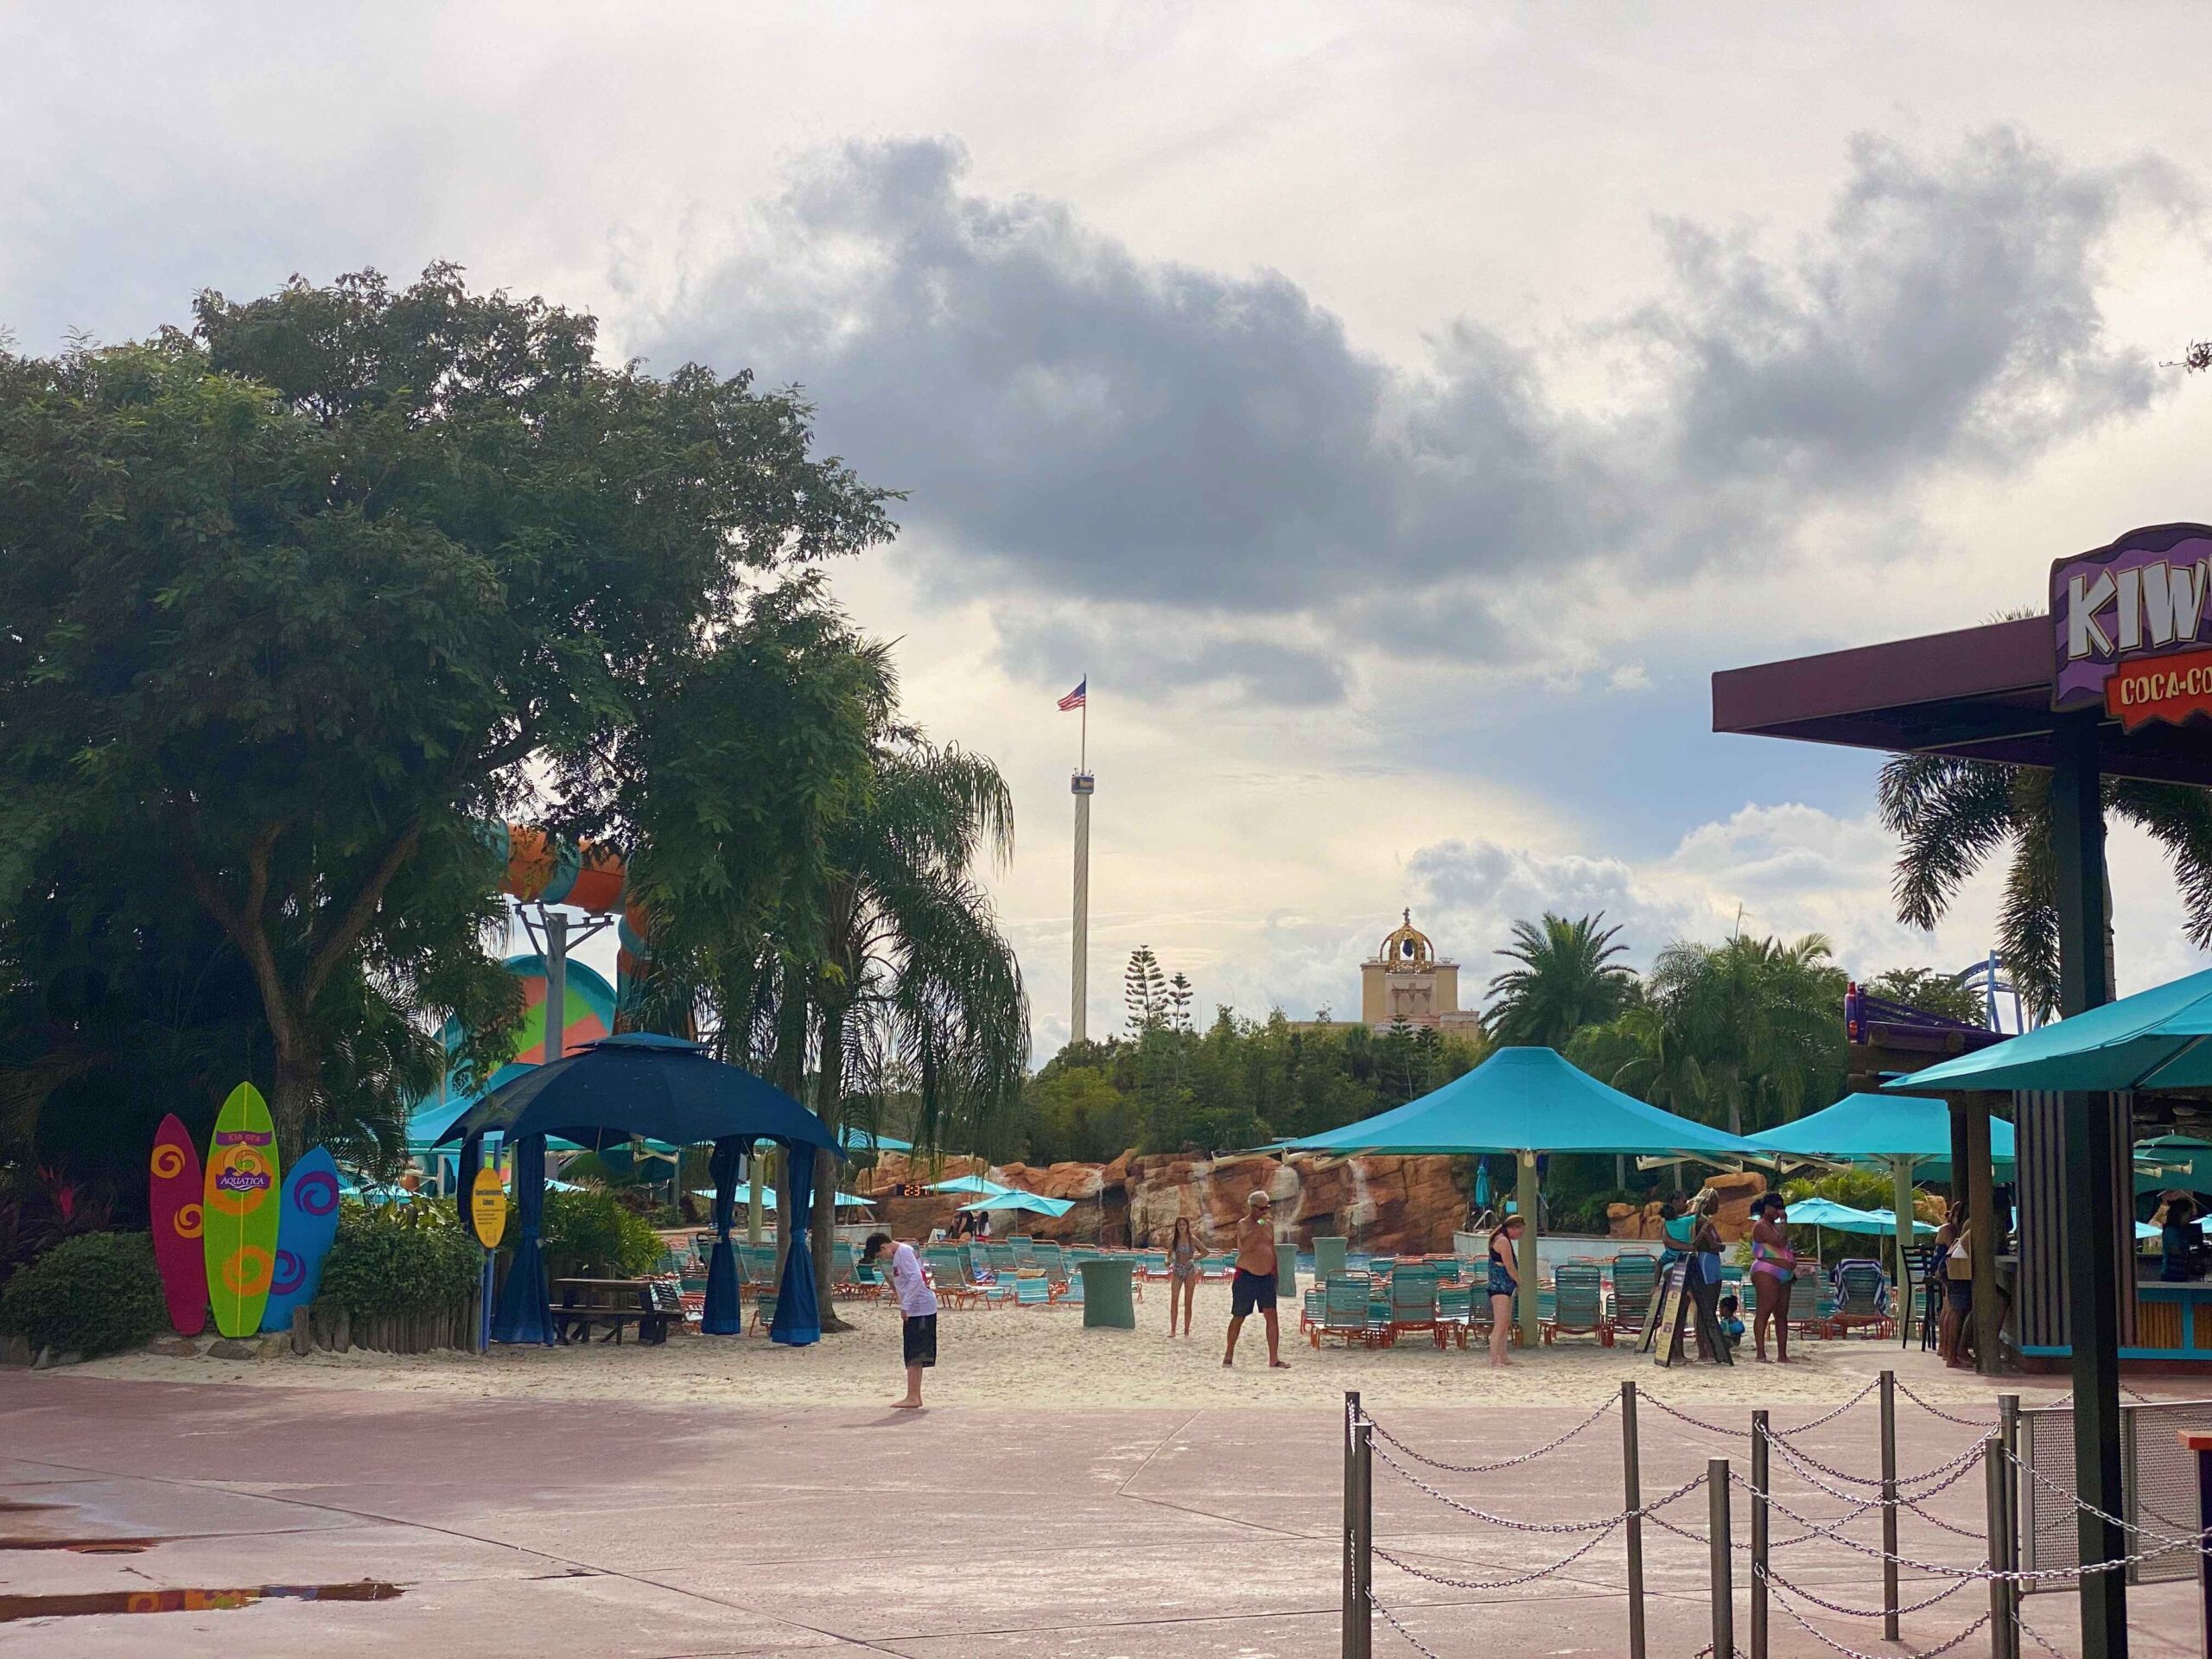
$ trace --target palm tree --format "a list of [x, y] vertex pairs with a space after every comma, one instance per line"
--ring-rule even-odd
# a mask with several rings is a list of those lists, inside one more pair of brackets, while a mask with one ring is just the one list
[[1669, 1103], [1738, 1134], [1789, 1120], [1840, 1090], [1844, 1074], [1841, 1012], [1847, 982], [1826, 937], [1815, 933], [1790, 943], [1738, 934], [1718, 946], [1678, 942], [1662, 951], [1649, 978], [1649, 998], [1672, 1048], [1653, 1047], [1654, 1076], [1675, 1098]]
[[[993, 1141], [1019, 1102], [1029, 1055], [1028, 1007], [1017, 961], [974, 870], [986, 855], [1001, 862], [1012, 853], [1012, 796], [996, 767], [985, 758], [901, 732], [884, 743], [866, 800], [830, 828], [817, 953], [800, 965], [803, 995], [815, 1014], [815, 1109], [834, 1133], [842, 1127], [849, 1096], [881, 1097], [911, 1084], [919, 1105], [913, 1139], [929, 1147], [951, 1135], [979, 1151]], [[817, 1160], [812, 1244], [825, 1319], [829, 1319], [836, 1171], [832, 1160]]]
[[[1939, 923], [1962, 884], [2000, 849], [2010, 852], [1998, 923], [1998, 950], [2024, 998], [2045, 1017], [2057, 1007], [2058, 934], [2048, 769], [1917, 753], [1894, 758], [1882, 769], [1878, 796], [1884, 825], [1901, 839], [1891, 886], [1899, 919], [1928, 929]], [[2173, 862], [2190, 940], [2200, 948], [2212, 947], [2212, 791], [2186, 785], [2107, 777], [2101, 793], [2107, 815], [2139, 826], [2162, 844]], [[2105, 897], [2109, 954], [2109, 882]]]
[[1615, 942], [1619, 927], [1602, 928], [1603, 912], [1572, 922], [1547, 911], [1540, 925], [1522, 919], [1512, 925], [1513, 944], [1496, 952], [1521, 964], [1494, 977], [1489, 987], [1496, 999], [1484, 1018], [1491, 1035], [1499, 1043], [1564, 1048], [1579, 1029], [1613, 1020], [1628, 1002], [1635, 982], [1635, 969], [1612, 959], [1626, 954], [1627, 946]]

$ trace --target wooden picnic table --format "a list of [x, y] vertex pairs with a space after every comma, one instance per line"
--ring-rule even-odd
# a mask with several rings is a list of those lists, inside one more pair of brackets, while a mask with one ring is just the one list
[[666, 1341], [671, 1314], [655, 1306], [652, 1280], [641, 1278], [607, 1278], [576, 1276], [554, 1280], [562, 1304], [552, 1312], [556, 1339], [564, 1344], [573, 1341], [588, 1343], [594, 1326], [605, 1327], [600, 1340], [620, 1343], [625, 1325], [635, 1324], [640, 1343], [658, 1344]]

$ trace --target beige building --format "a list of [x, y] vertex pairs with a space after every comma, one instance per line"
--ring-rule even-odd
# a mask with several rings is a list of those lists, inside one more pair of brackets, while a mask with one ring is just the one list
[[1434, 1027], [1445, 1031], [1472, 1029], [1480, 1024], [1479, 1011], [1461, 1008], [1459, 999], [1459, 963], [1438, 957], [1428, 938], [1411, 925], [1409, 910], [1403, 913], [1402, 925], [1385, 937], [1375, 957], [1362, 963], [1361, 1020], [1377, 1032], [1400, 1022], [1416, 1027]]

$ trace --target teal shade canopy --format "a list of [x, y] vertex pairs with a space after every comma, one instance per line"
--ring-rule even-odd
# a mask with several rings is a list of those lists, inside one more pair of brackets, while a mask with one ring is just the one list
[[[1937, 1097], [1863, 1092], [1852, 1094], [1823, 1110], [1746, 1138], [1772, 1154], [1846, 1162], [1904, 1160], [1948, 1161], [1951, 1147], [1948, 1103]], [[1990, 1126], [1992, 1161], [2008, 1165], [2016, 1158], [2016, 1136], [2013, 1124], [1993, 1116]]]
[[840, 1131], [841, 1142], [847, 1151], [908, 1152], [912, 1151], [912, 1142], [889, 1135], [878, 1134], [857, 1126], [846, 1125]]
[[933, 1192], [963, 1194], [988, 1197], [1007, 1193], [1016, 1190], [978, 1175], [963, 1175], [932, 1184], [928, 1190]]
[[1466, 1155], [1516, 1153], [1586, 1153], [1625, 1155], [1707, 1154], [1730, 1159], [1760, 1154], [1753, 1142], [1666, 1112], [1597, 1081], [1547, 1047], [1510, 1047], [1497, 1050], [1471, 1071], [1426, 1096], [1357, 1123], [1288, 1142], [1289, 1149], [1311, 1152]]
[[1985, 1049], [1942, 1063], [1884, 1085], [1885, 1090], [1956, 1092], [1986, 1090], [2104, 1091], [2212, 1089], [2212, 969], [2207, 969], [2050, 1024]]
[[1058, 1199], [1020, 1191], [1007, 1189], [961, 1206], [962, 1210], [969, 1211], [1026, 1211], [1052, 1217], [1063, 1216], [1074, 1207], [1072, 1201]]
[[[1897, 1229], [1894, 1212], [1888, 1210], [1866, 1211], [1817, 1197], [1789, 1202], [1786, 1213], [1788, 1224], [1863, 1234], [1894, 1236]], [[1913, 1224], [1916, 1235], [1932, 1235], [1937, 1229], [1916, 1218]]]
[[2173, 1189], [2212, 1195], [2212, 1143], [2185, 1135], [2168, 1134], [2137, 1142], [2134, 1148], [2136, 1166], [2135, 1190], [2138, 1196]]

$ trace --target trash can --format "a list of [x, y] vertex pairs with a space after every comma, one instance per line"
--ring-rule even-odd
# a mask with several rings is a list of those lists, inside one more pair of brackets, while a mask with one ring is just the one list
[[1293, 1317], [1298, 1313], [1299, 1294], [1296, 1277], [1297, 1251], [1294, 1243], [1278, 1243], [1276, 1249], [1278, 1303]]
[[1135, 1327], [1133, 1295], [1134, 1259], [1125, 1256], [1087, 1259], [1077, 1265], [1083, 1279], [1084, 1326], [1132, 1329]]
[[1317, 1282], [1325, 1281], [1331, 1275], [1343, 1274], [1346, 1269], [1348, 1241], [1344, 1236], [1317, 1235], [1313, 1237], [1314, 1274]]

